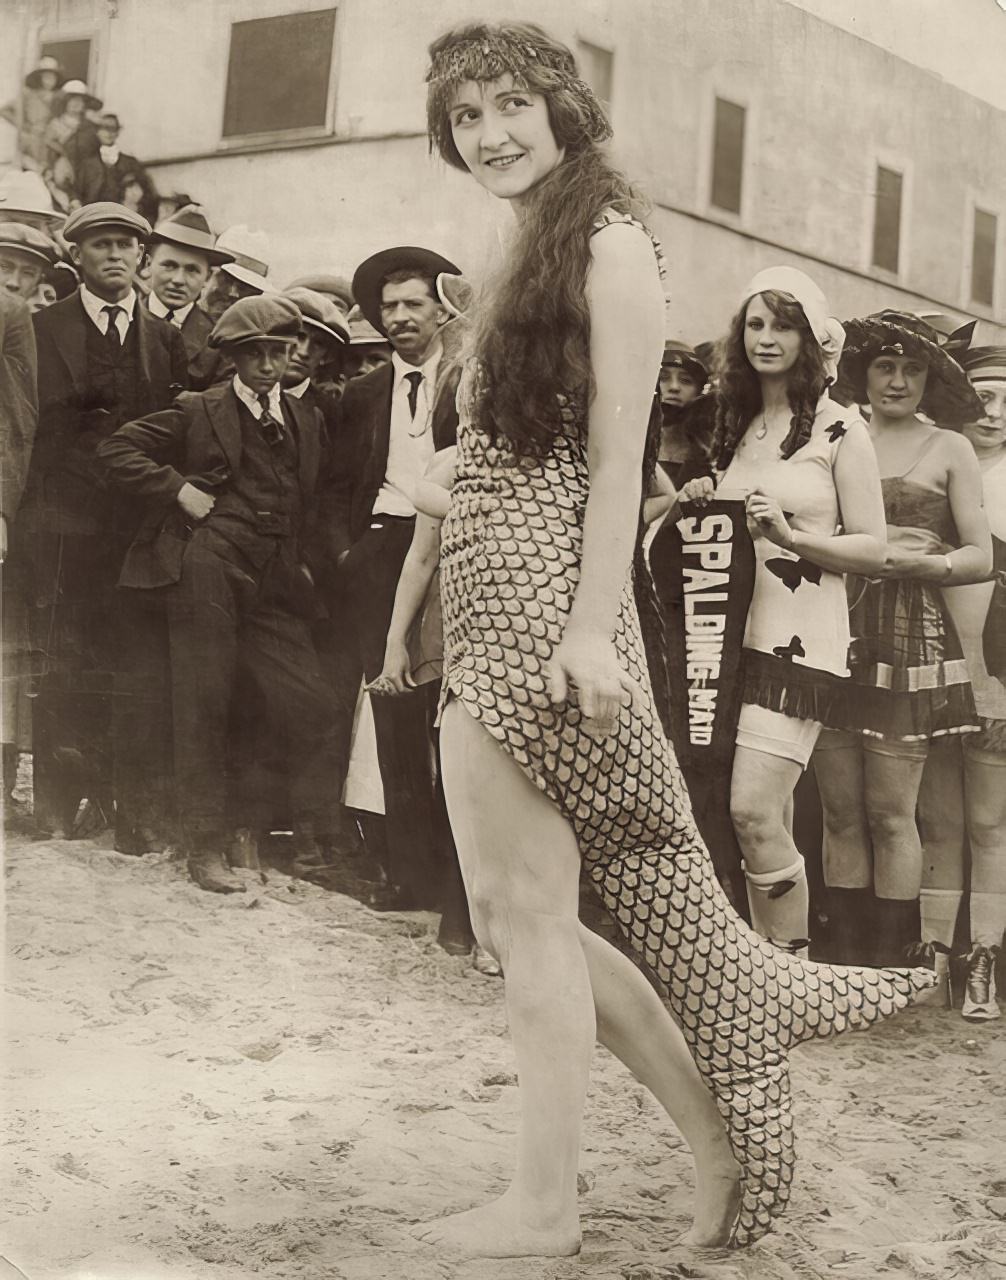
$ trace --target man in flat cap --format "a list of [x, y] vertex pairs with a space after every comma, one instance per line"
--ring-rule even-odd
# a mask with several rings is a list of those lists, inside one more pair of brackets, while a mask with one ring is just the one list
[[[343, 441], [333, 453], [333, 470], [323, 518], [331, 559], [339, 564], [328, 612], [343, 625], [355, 663], [337, 662], [333, 667], [343, 721], [344, 767], [348, 762], [349, 735], [361, 671], [368, 682], [380, 673], [396, 588], [415, 524], [413, 490], [436, 450], [454, 443], [457, 423], [453, 392], [457, 379], [445, 375], [440, 329], [451, 319], [436, 291], [440, 273], [459, 274], [459, 268], [440, 255], [421, 247], [399, 246], [371, 256], [355, 272], [352, 291], [367, 321], [391, 342], [392, 361], [348, 383], [342, 398]], [[436, 837], [426, 690], [417, 690], [395, 697], [372, 697], [372, 702], [385, 809], [386, 874], [391, 885], [388, 906], [438, 908], [444, 871]]]
[[39, 422], [19, 520], [16, 539], [29, 567], [36, 645], [45, 655], [46, 668], [35, 704], [36, 816], [43, 826], [69, 836], [81, 797], [110, 819], [111, 756], [110, 731], [113, 673], [120, 642], [115, 580], [132, 531], [130, 511], [108, 493], [95, 459], [96, 446], [122, 423], [168, 405], [187, 381], [187, 362], [181, 334], [140, 307], [133, 284], [150, 227], [142, 217], [113, 202], [83, 206], [68, 218], [63, 233], [82, 281], [78, 292], [33, 315], [38, 354]]
[[306, 287], [290, 287], [282, 294], [296, 304], [302, 315], [305, 327], [292, 352], [283, 381], [283, 390], [317, 407], [323, 416], [330, 443], [334, 444], [337, 431], [337, 407], [341, 391], [341, 363], [349, 342], [349, 326], [345, 315], [329, 297]]
[[294, 825], [299, 851], [330, 840], [336, 803], [332, 697], [320, 674], [309, 628], [317, 610], [304, 545], [323, 447], [321, 418], [315, 409], [281, 391], [281, 381], [303, 324], [296, 304], [274, 295], [241, 300], [224, 311], [209, 340], [233, 361], [235, 377], [204, 392], [182, 394], [172, 408], [124, 425], [100, 445], [99, 456], [111, 487], [144, 503], [145, 519], [124, 561], [119, 586], [157, 599], [166, 613], [174, 722], [175, 784], [190, 873], [200, 887], [215, 892], [241, 891], [244, 885], [225, 860], [236, 823], [228, 761], [228, 732], [237, 691], [268, 728], [276, 768], [289, 771]]
[[52, 268], [58, 257], [57, 247], [45, 233], [28, 225], [12, 222], [0, 222], [0, 288], [21, 298], [27, 302], [34, 298], [45, 273]]
[[230, 262], [233, 255], [220, 249], [204, 215], [197, 206], [189, 206], [157, 224], [148, 243], [148, 260], [150, 291], [146, 304], [151, 312], [173, 324], [182, 334], [189, 360], [189, 387], [194, 390], [204, 390], [220, 378], [222, 366], [219, 350], [207, 347], [214, 321], [198, 301], [213, 269]]

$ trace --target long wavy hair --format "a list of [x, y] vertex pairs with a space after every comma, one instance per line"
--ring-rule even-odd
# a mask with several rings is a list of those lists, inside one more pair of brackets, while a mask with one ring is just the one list
[[[504, 439], [519, 458], [547, 452], [560, 427], [558, 394], [577, 396], [588, 403], [595, 390], [589, 355], [590, 324], [585, 285], [591, 260], [590, 235], [598, 215], [605, 209], [640, 217], [647, 207], [636, 189], [611, 165], [597, 140], [599, 104], [575, 75], [575, 61], [569, 50], [532, 23], [478, 24], [454, 28], [429, 46], [433, 65], [448, 59], [454, 46], [501, 39], [541, 51], [513, 72], [517, 85], [544, 96], [554, 138], [565, 157], [524, 197], [521, 220], [506, 263], [497, 275], [476, 322], [473, 342], [486, 382], [479, 419], [495, 440]], [[430, 140], [449, 164], [468, 172], [453, 142], [448, 118], [454, 95], [431, 89], [427, 105]]]
[[[713, 463], [721, 472], [727, 468], [750, 422], [763, 408], [760, 381], [746, 354], [744, 336], [749, 298], [733, 318], [727, 335], [719, 345], [716, 357], [717, 376], [715, 422], [710, 450]], [[790, 295], [771, 290], [759, 295], [773, 315], [794, 327], [802, 338], [800, 352], [787, 377], [787, 396], [792, 412], [789, 430], [780, 448], [781, 458], [789, 458], [807, 443], [810, 438], [819, 399], [829, 382], [824, 353], [815, 338], [802, 307]]]

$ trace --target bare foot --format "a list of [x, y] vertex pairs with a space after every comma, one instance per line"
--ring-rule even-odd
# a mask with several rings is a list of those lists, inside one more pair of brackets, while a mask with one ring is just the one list
[[574, 1215], [569, 1222], [550, 1226], [529, 1224], [520, 1220], [515, 1196], [508, 1193], [488, 1205], [446, 1217], [415, 1228], [414, 1235], [427, 1244], [469, 1257], [509, 1258], [514, 1257], [553, 1257], [574, 1255], [580, 1252], [581, 1237], [578, 1219]]
[[743, 1179], [741, 1166], [733, 1160], [729, 1166], [711, 1169], [706, 1173], [696, 1172], [696, 1207], [692, 1227], [682, 1238], [682, 1244], [698, 1248], [722, 1248], [728, 1246], [740, 1207], [743, 1190]]

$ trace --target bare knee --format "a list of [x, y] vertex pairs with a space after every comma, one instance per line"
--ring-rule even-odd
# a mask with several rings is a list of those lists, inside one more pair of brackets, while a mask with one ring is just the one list
[[868, 801], [867, 814], [870, 833], [875, 844], [886, 845], [903, 842], [906, 838], [912, 841], [918, 840], [914, 804], [910, 809], [895, 795], [887, 795], [882, 798], [876, 797]]

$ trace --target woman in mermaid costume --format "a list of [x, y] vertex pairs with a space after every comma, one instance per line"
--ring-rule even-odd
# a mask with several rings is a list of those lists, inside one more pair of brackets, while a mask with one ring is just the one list
[[[699, 1246], [747, 1245], [766, 1232], [788, 1201], [794, 1156], [787, 1050], [804, 1040], [870, 1024], [904, 1006], [932, 980], [926, 972], [834, 969], [800, 960], [757, 936], [734, 914], [714, 877], [675, 760], [654, 711], [631, 580], [647, 420], [662, 353], [664, 320], [658, 249], [640, 220], [641, 203], [601, 150], [611, 126], [567, 49], [531, 23], [456, 28], [431, 45], [428, 106], [430, 141], [445, 160], [515, 207], [519, 222], [513, 252], [479, 321], [459, 393], [460, 425], [453, 485], [441, 532], [440, 575], [445, 634], [441, 747], [444, 783], [477, 938], [501, 963], [522, 1099], [516, 1173], [508, 1191], [492, 1204], [425, 1226], [421, 1239], [474, 1256], [564, 1255], [578, 1252], [577, 1173], [582, 1113], [594, 1043], [599, 1039], [654, 1093], [689, 1144], [696, 1162], [696, 1216], [686, 1241]], [[577, 921], [581, 860], [603, 902], [658, 981], [674, 1019], [636, 965]]]

